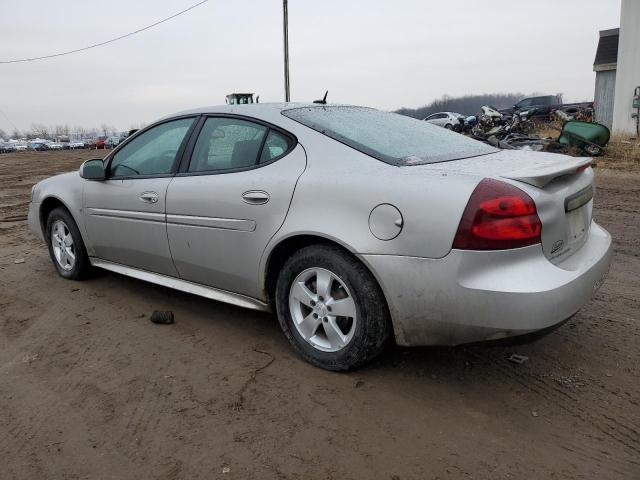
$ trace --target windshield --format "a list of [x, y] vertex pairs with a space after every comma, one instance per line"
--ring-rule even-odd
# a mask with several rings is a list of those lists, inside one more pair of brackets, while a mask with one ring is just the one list
[[400, 115], [363, 107], [333, 106], [313, 106], [284, 110], [282, 114], [334, 139], [384, 162], [399, 166], [434, 163], [453, 160], [494, 153], [499, 151], [485, 144], [423, 121]]

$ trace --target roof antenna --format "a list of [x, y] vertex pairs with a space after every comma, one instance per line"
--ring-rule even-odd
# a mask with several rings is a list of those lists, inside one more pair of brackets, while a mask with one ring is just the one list
[[313, 103], [316, 104], [324, 104], [328, 103], [326, 101], [328, 93], [328, 90], [327, 90], [323, 98], [319, 100], [314, 100]]

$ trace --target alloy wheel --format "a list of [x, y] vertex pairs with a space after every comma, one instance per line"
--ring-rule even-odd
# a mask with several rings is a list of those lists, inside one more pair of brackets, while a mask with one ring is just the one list
[[73, 270], [76, 260], [76, 252], [71, 232], [63, 220], [56, 220], [51, 227], [51, 243], [55, 258], [58, 264], [63, 270], [68, 271]]
[[289, 300], [289, 307], [295, 327], [304, 340], [318, 350], [325, 352], [336, 352], [346, 347], [354, 336], [357, 318], [356, 304], [346, 284], [335, 274], [328, 270], [321, 268], [310, 268], [300, 273], [295, 279], [290, 287]]

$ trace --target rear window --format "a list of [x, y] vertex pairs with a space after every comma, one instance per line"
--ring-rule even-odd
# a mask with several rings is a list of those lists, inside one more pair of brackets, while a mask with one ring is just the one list
[[314, 106], [284, 110], [282, 114], [353, 148], [389, 164], [400, 166], [441, 162], [494, 153], [499, 151], [485, 144], [423, 121], [400, 115], [363, 107], [329, 106]]

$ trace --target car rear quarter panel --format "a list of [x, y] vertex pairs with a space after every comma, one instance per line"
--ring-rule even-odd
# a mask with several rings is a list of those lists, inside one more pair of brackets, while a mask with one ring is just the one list
[[[398, 255], [431, 258], [441, 258], [448, 254], [463, 211], [471, 194], [481, 176], [432, 171], [429, 165], [400, 167], [387, 164], [304, 127], [308, 132], [298, 130], [294, 132], [307, 152], [307, 168], [299, 179], [287, 217], [282, 227], [270, 241], [261, 261], [264, 267], [273, 248], [286, 238], [297, 235], [312, 234], [333, 240], [357, 254]], [[403, 223], [402, 232], [392, 240], [379, 240], [370, 232], [369, 219], [371, 211], [380, 204], [392, 204], [401, 211]]]

